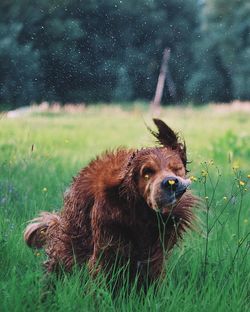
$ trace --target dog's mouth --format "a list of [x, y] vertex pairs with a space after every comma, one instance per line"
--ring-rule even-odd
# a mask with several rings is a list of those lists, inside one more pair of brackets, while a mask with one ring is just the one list
[[178, 192], [173, 191], [166, 193], [162, 194], [161, 198], [158, 199], [156, 203], [157, 204], [156, 211], [164, 214], [167, 213], [174, 211], [174, 209], [178, 202], [182, 197], [186, 191], [186, 187], [185, 189], [179, 190], [178, 191]]

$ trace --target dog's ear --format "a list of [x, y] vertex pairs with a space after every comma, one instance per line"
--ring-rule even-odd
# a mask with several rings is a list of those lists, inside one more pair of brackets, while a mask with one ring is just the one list
[[170, 147], [170, 148], [174, 149], [178, 148], [178, 140], [179, 138], [177, 133], [176, 133], [160, 119], [153, 119], [154, 122], [158, 130], [159, 131], [154, 131], [148, 127], [148, 129], [151, 133], [157, 140], [157, 142], [166, 147]]
[[159, 131], [154, 131], [148, 127], [148, 128], [152, 135], [156, 138], [158, 143], [166, 147], [170, 147], [171, 149], [176, 150], [178, 151], [182, 159], [185, 166], [187, 161], [186, 156], [186, 146], [185, 142], [181, 142], [178, 133], [176, 133], [167, 125], [161, 120], [159, 119], [153, 119], [154, 122], [158, 130]]

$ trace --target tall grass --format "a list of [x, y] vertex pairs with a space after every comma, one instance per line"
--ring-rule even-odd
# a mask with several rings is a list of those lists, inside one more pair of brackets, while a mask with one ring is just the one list
[[138, 147], [153, 144], [152, 139], [145, 129], [143, 119], [150, 124], [150, 118], [147, 112], [137, 107], [126, 112], [113, 107], [104, 107], [99, 111], [94, 107], [79, 115], [51, 115], [40, 114], [14, 120], [0, 119], [0, 277], [0, 311], [143, 311], [250, 311], [250, 261], [249, 257], [250, 239], [250, 197], [249, 193], [250, 125], [246, 114], [220, 114], [208, 107], [200, 109], [165, 109], [162, 117], [173, 128], [182, 132], [186, 139], [189, 157], [192, 161], [190, 166], [193, 183], [192, 189], [204, 202], [203, 208], [195, 210], [198, 217], [196, 230], [186, 234], [182, 243], [174, 249], [166, 264], [167, 275], [162, 281], [151, 286], [147, 293], [136, 291], [136, 284], [130, 291], [122, 271], [118, 274], [125, 280], [121, 289], [114, 298], [103, 276], [99, 276], [95, 281], [91, 279], [86, 268], [76, 268], [71, 275], [65, 274], [58, 281], [52, 277], [54, 287], [45, 287], [46, 281], [41, 265], [47, 256], [41, 251], [32, 251], [25, 246], [22, 236], [26, 221], [35, 216], [42, 210], [60, 210], [63, 193], [70, 183], [73, 176], [96, 155], [106, 149], [114, 148], [122, 145]]

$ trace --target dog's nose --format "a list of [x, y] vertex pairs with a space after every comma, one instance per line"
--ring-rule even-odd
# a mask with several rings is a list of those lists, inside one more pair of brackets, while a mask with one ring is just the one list
[[175, 191], [179, 185], [179, 179], [177, 177], [169, 176], [165, 178], [164, 178], [162, 182], [161, 183], [162, 188], [165, 189], [169, 190], [173, 190]]

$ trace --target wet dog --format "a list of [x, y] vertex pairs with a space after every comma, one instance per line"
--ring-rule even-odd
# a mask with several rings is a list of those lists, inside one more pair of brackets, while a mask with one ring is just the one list
[[120, 267], [126, 264], [131, 281], [138, 275], [143, 281], [147, 275], [147, 281], [152, 281], [158, 278], [164, 271], [164, 261], [168, 253], [191, 225], [194, 218], [192, 208], [196, 203], [196, 199], [188, 189], [190, 181], [187, 177], [187, 166], [186, 145], [179, 138], [177, 134], [162, 121], [158, 119], [153, 119], [158, 131], [149, 130], [157, 140], [157, 146], [137, 150], [131, 149], [118, 149], [112, 152], [107, 152], [95, 159], [74, 178], [70, 188], [65, 195], [63, 208], [61, 212], [55, 213], [44, 212], [27, 226], [24, 235], [25, 240], [30, 247], [37, 248], [44, 248], [48, 256], [45, 266], [48, 271], [60, 272], [61, 268], [70, 272], [74, 264], [81, 265], [87, 264], [93, 276], [101, 270], [108, 275], [115, 263]]

